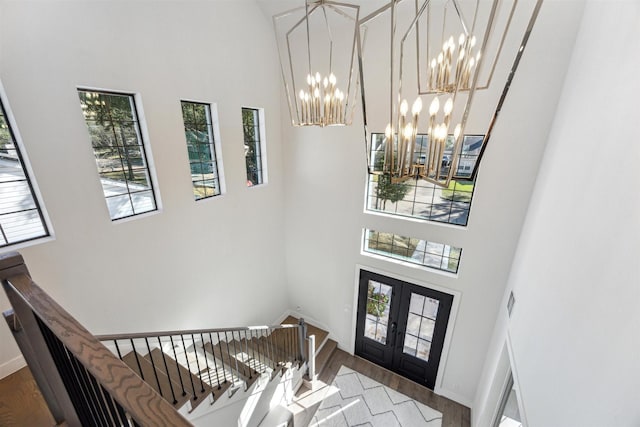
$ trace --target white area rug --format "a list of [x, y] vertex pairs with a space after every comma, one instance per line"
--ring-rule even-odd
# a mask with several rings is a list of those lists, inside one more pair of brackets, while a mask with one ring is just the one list
[[442, 413], [391, 389], [361, 374], [342, 365], [331, 387], [335, 392], [326, 396], [310, 423], [310, 427], [322, 426], [351, 427], [359, 426], [380, 427], [441, 427], [442, 421]]

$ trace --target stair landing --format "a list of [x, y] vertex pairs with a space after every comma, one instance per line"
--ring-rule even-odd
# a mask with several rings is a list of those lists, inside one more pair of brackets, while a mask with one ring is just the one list
[[[316, 348], [316, 352], [318, 352], [326, 340], [329, 334], [328, 332], [322, 329], [311, 324], [307, 323], [307, 336], [311, 335], [315, 335]], [[295, 317], [290, 315], [280, 323], [285, 324], [299, 324], [299, 319]]]

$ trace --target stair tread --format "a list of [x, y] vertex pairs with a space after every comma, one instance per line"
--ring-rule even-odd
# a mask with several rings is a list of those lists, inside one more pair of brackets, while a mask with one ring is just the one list
[[316, 375], [320, 374], [331, 356], [337, 348], [337, 342], [329, 338], [320, 351], [316, 354], [316, 366], [315, 364]]
[[149, 360], [153, 359], [155, 366], [168, 376], [176, 385], [184, 385], [185, 390], [191, 393], [191, 399], [192, 409], [195, 409], [201, 402], [205, 401], [208, 395], [213, 392], [212, 387], [195, 375], [188, 369], [180, 363], [176, 364], [175, 359], [164, 353], [158, 348], [154, 348], [151, 353], [146, 355], [145, 359]]
[[204, 349], [226, 365], [233, 373], [233, 375], [246, 383], [248, 388], [256, 379], [257, 381], [258, 375], [252, 373], [250, 368], [240, 361], [232, 356], [233, 350], [233, 344], [227, 348], [227, 343], [221, 340], [218, 344], [212, 345], [209, 341], [204, 345]]
[[[154, 368], [150, 362], [137, 352], [131, 352], [122, 357], [122, 360], [137, 374], [144, 380], [167, 401], [176, 408], [180, 408], [191, 398], [191, 394], [187, 392], [185, 395], [182, 395], [180, 386], [169, 379], [169, 377], [161, 371], [156, 370], [154, 375]], [[176, 402], [174, 404], [173, 396], [175, 395]], [[142, 369], [141, 373], [138, 365]], [[156, 380], [156, 373], [158, 379]]]
[[246, 351], [247, 347], [237, 340], [233, 340], [229, 342], [222, 342], [222, 349], [226, 344], [229, 348], [229, 351], [233, 359], [237, 360], [238, 367], [245, 377], [245, 381], [248, 389], [260, 376], [259, 372], [251, 367], [251, 360], [249, 355]]

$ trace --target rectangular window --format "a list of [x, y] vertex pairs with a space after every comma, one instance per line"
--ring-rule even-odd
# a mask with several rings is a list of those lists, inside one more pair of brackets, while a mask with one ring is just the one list
[[10, 245], [28, 241], [47, 236], [49, 232], [39, 203], [36, 196], [29, 176], [24, 166], [23, 156], [17, 144], [15, 131], [10, 123], [4, 106], [0, 99], [0, 247], [5, 247]]
[[129, 94], [111, 93], [79, 89], [79, 94], [81, 105], [90, 136], [98, 171], [111, 219], [116, 220], [156, 210], [157, 206], [135, 103], [134, 96]]
[[192, 181], [194, 196], [196, 200], [212, 197], [221, 194], [221, 187], [219, 176], [211, 112], [210, 104], [185, 101], [181, 101], [182, 110]]
[[[474, 181], [469, 180], [481, 149], [484, 138], [482, 135], [465, 135], [461, 152], [459, 156], [457, 171], [448, 188], [442, 188], [423, 179], [420, 174], [424, 169], [428, 147], [428, 135], [418, 134], [416, 140], [417, 152], [414, 158], [413, 168], [416, 176], [398, 183], [391, 182], [387, 175], [370, 174], [367, 190], [367, 209], [392, 214], [463, 226], [467, 225], [474, 188]], [[375, 171], [381, 171], [384, 159], [384, 134], [374, 133], [372, 137], [371, 152], [371, 163]], [[443, 162], [443, 173], [447, 173], [451, 163], [453, 148], [453, 137], [449, 138]]]
[[247, 182], [247, 186], [255, 186], [263, 183], [264, 166], [263, 162], [262, 145], [262, 139], [260, 117], [260, 110], [256, 109], [242, 107], [242, 115], [244, 138], [244, 148], [246, 164]]
[[453, 273], [457, 273], [462, 250], [458, 248], [443, 244], [420, 239], [407, 237], [394, 234], [365, 229], [363, 247], [363, 251], [431, 268]]

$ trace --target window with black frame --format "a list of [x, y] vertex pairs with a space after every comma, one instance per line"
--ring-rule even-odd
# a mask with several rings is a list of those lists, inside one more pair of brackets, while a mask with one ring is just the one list
[[88, 129], [105, 198], [111, 219], [116, 220], [156, 210], [157, 206], [145, 148], [141, 132], [134, 95], [78, 89], [81, 106]]
[[[416, 150], [414, 155], [412, 169], [415, 175], [409, 179], [399, 182], [394, 182], [389, 175], [378, 173], [370, 174], [367, 189], [367, 210], [463, 226], [467, 225], [475, 182], [470, 178], [480, 153], [484, 137], [483, 135], [464, 135], [463, 146], [458, 158], [456, 174], [447, 189], [423, 179], [421, 172], [425, 165], [428, 148], [428, 135], [418, 134], [416, 140]], [[381, 133], [373, 133], [372, 138], [370, 158], [372, 167], [375, 172], [382, 172], [384, 160], [384, 147], [385, 135]], [[448, 173], [448, 169], [453, 162], [453, 136], [450, 136], [446, 146], [442, 167], [443, 173]]]
[[3, 104], [0, 99], [0, 247], [3, 247], [44, 237], [50, 235], [46, 224], [41, 207], [37, 198], [30, 178], [25, 168], [22, 154], [16, 140], [15, 131], [12, 127]]
[[221, 189], [215, 144], [214, 132], [212, 121], [211, 108], [209, 104], [186, 101], [181, 101], [182, 111], [187, 145], [194, 197], [199, 200], [221, 194]]
[[242, 118], [244, 138], [244, 149], [246, 165], [247, 186], [253, 186], [263, 184], [264, 180], [264, 169], [262, 149], [260, 114], [260, 110], [252, 108], [248, 108], [242, 107]]

